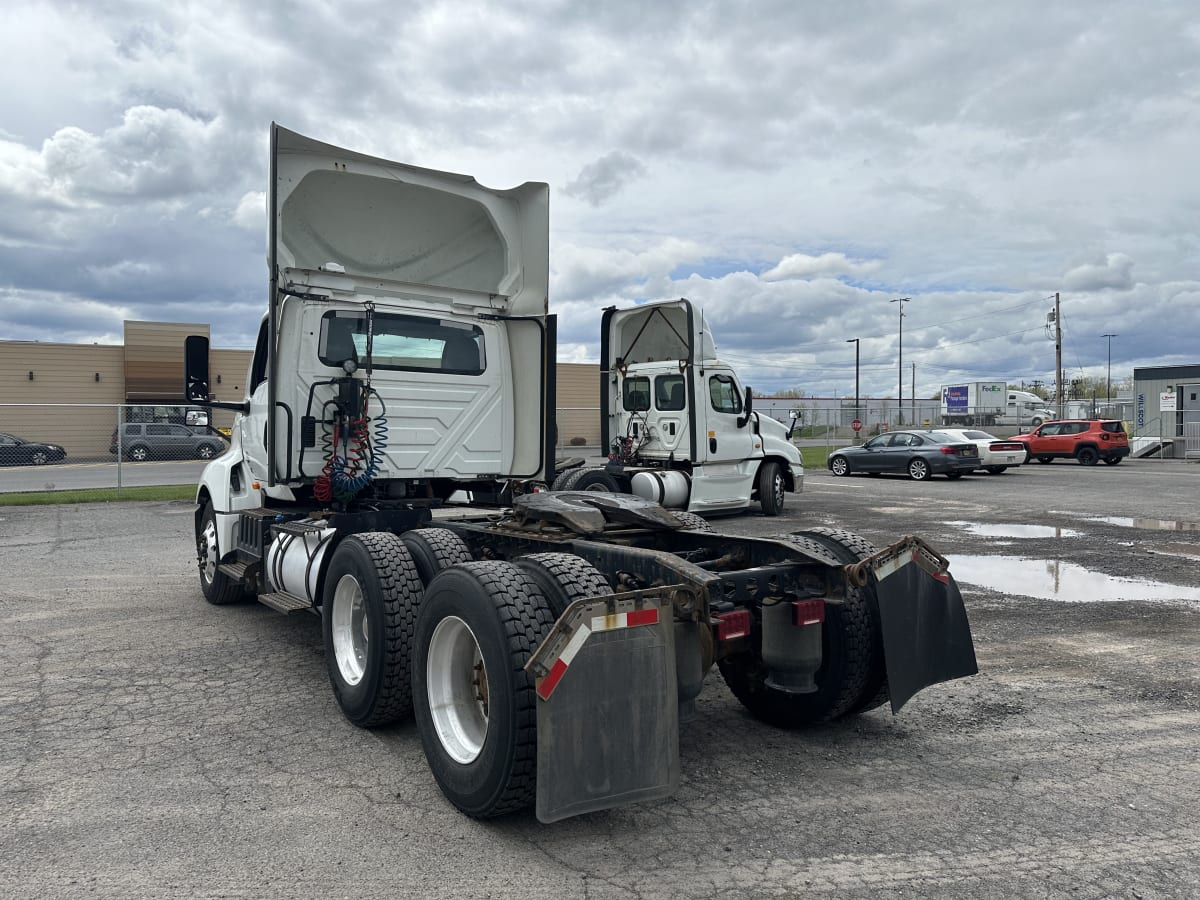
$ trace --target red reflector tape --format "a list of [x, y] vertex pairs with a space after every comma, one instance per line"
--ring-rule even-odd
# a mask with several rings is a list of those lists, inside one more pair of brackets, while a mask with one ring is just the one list
[[793, 624], [797, 626], [803, 626], [823, 623], [825, 619], [825, 604], [823, 599], [813, 599], [815, 600], [793, 601]]
[[568, 666], [561, 658], [556, 660], [548, 675], [543, 678], [538, 684], [536, 690], [538, 695], [543, 699], [548, 699], [552, 693], [565, 672], [567, 671]]
[[731, 640], [748, 636], [751, 631], [751, 617], [748, 610], [739, 610], [718, 615], [717, 639], [721, 641]]
[[574, 633], [550, 668], [550, 672], [537, 683], [536, 692], [541, 699], [548, 700], [567, 670], [571, 662], [593, 632], [600, 632], [649, 625], [659, 624], [659, 610], [651, 608], [602, 616], [592, 617], [590, 624], [581, 625]]

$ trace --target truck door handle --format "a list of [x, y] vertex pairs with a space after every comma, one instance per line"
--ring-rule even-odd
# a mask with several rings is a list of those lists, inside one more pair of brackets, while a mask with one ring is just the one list
[[710, 452], [715, 453], [717, 450], [717, 440], [715, 437], [709, 439], [709, 446]]

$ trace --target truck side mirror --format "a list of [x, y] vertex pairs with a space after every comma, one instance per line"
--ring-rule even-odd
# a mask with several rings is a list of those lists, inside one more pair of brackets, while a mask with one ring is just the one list
[[752, 391], [748, 385], [745, 389], [744, 404], [744, 415], [737, 418], [737, 428], [743, 427], [750, 421], [753, 408]]
[[185, 338], [185, 401], [190, 402], [203, 402], [209, 400], [209, 338], [199, 335], [192, 335]]
[[791, 420], [791, 424], [786, 434], [786, 438], [789, 442], [792, 439], [794, 432], [801, 417], [801, 411], [797, 408], [791, 408], [789, 411], [789, 415]]

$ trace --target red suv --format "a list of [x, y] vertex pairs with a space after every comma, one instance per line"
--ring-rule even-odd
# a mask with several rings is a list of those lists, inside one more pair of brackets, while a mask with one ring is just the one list
[[1050, 463], [1057, 458], [1075, 458], [1081, 465], [1091, 466], [1102, 460], [1109, 465], [1116, 465], [1131, 452], [1122, 421], [1116, 420], [1059, 420], [1046, 422], [1027, 434], [1016, 435], [1013, 439], [1026, 445], [1026, 462], [1035, 457], [1040, 463]]

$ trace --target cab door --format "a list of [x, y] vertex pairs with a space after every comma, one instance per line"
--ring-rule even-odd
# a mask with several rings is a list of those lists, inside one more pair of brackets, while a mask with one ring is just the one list
[[709, 369], [702, 377], [703, 383], [697, 385], [697, 406], [703, 409], [703, 425], [697, 462], [694, 469], [690, 509], [735, 508], [748, 505], [757, 471], [757, 458], [762, 456], [761, 441], [753, 429], [753, 418], [746, 413], [742, 389], [731, 371], [716, 371]]

